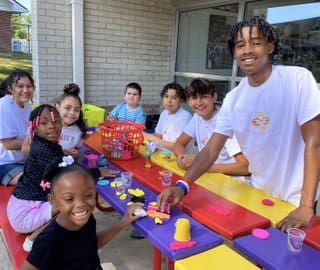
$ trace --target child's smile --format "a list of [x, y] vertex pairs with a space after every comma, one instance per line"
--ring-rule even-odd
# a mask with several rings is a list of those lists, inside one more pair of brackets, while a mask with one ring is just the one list
[[53, 204], [58, 210], [59, 214], [57, 217], [57, 222], [62, 226], [69, 230], [78, 230], [86, 224], [90, 217], [95, 206], [95, 189], [93, 181], [85, 172], [74, 171], [76, 172], [70, 172], [63, 175], [56, 184], [53, 191], [55, 195], [51, 195]]

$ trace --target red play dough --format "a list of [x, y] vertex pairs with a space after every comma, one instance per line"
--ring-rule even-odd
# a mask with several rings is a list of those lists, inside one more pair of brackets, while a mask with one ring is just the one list
[[263, 229], [257, 228], [256, 228], [252, 230], [252, 235], [255, 237], [259, 239], [263, 239], [264, 240], [269, 238], [270, 234], [269, 232]]
[[262, 205], [263, 204], [267, 206], [271, 206], [275, 204], [274, 203], [272, 200], [268, 199], [263, 199], [262, 201]]

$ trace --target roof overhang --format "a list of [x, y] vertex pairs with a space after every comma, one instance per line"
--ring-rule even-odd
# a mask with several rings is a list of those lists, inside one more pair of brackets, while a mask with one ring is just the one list
[[12, 0], [0, 0], [0, 11], [6, 11], [12, 13], [27, 13], [28, 11], [29, 10], [22, 5], [16, 1]]

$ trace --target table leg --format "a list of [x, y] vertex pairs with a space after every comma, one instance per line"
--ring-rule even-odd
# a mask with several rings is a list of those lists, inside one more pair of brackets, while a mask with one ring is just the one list
[[156, 270], [161, 270], [161, 253], [154, 245], [153, 248], [153, 268], [151, 269]]
[[99, 195], [100, 194], [96, 193], [96, 209], [97, 207], [100, 211], [105, 212], [115, 211], [113, 210], [115, 209], [111, 206], [107, 207], [102, 206], [99, 201]]
[[167, 265], [168, 268], [166, 269], [170, 270], [174, 270], [174, 262], [170, 261], [167, 257], [166, 259]]

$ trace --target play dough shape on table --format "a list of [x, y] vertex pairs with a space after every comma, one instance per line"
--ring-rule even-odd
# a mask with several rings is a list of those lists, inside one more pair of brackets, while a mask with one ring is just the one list
[[264, 240], [269, 238], [270, 234], [267, 230], [262, 229], [258, 228], [256, 228], [252, 230], [252, 235], [256, 238]]
[[141, 189], [138, 188], [134, 189], [128, 189], [128, 193], [137, 197], [141, 197], [145, 195], [144, 191]]
[[137, 216], [143, 217], [147, 215], [147, 213], [144, 209], [140, 208], [136, 209], [135, 209], [133, 213], [136, 217]]
[[109, 185], [110, 181], [108, 180], [102, 179], [104, 180], [98, 180], [97, 183], [99, 185]]
[[270, 206], [274, 205], [274, 202], [272, 200], [268, 199], [264, 199], [261, 201], [263, 205]]

